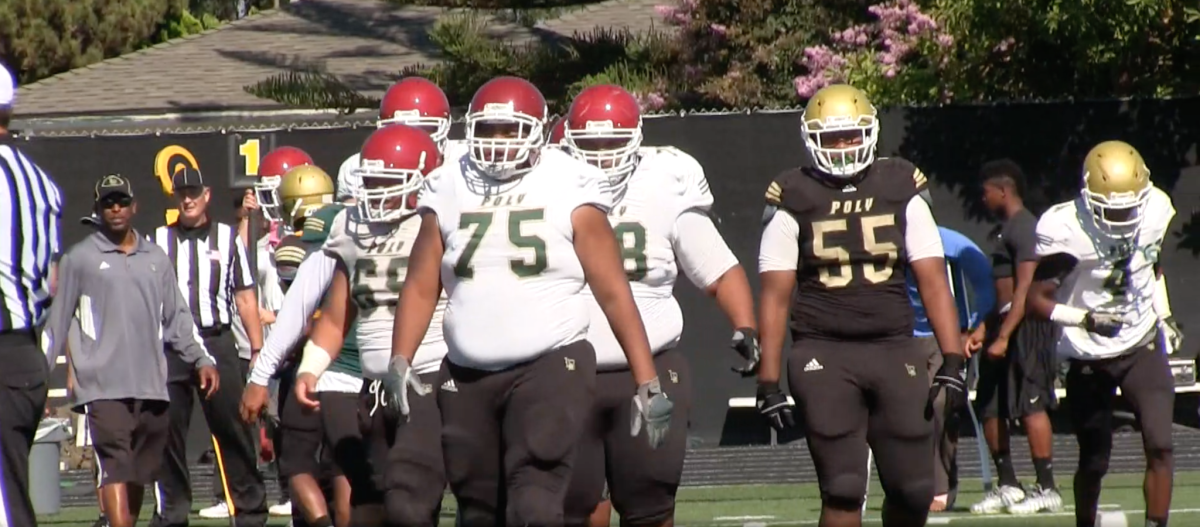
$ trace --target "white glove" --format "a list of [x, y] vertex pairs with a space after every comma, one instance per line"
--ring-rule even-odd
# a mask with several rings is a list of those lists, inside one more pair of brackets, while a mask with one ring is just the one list
[[1165, 344], [1167, 348], [1167, 354], [1173, 354], [1182, 348], [1184, 334], [1176, 321], [1171, 317], [1167, 317], [1160, 320], [1159, 328]]
[[408, 400], [408, 388], [412, 388], [413, 392], [418, 396], [424, 396], [430, 392], [421, 382], [418, 375], [413, 371], [405, 358], [397, 355], [392, 357], [389, 363], [388, 373], [384, 376], [383, 381], [384, 388], [390, 400], [390, 404], [395, 405], [403, 416], [407, 417], [411, 411]]
[[638, 387], [632, 401], [631, 438], [638, 436], [644, 425], [651, 448], [657, 448], [664, 443], [669, 429], [671, 415], [673, 411], [673, 404], [663, 392], [658, 377]]

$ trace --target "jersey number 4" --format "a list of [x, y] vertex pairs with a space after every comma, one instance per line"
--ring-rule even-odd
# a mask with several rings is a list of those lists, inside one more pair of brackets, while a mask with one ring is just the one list
[[354, 276], [351, 286], [351, 297], [360, 311], [360, 316], [380, 307], [386, 306], [390, 313], [394, 315], [398, 302], [398, 296], [403, 286], [403, 282], [400, 278], [400, 272], [408, 266], [409, 257], [394, 257], [387, 262], [385, 286], [390, 294], [385, 296], [377, 294], [372, 284], [380, 278], [377, 262], [371, 258], [361, 258], [355, 263]]
[[[547, 253], [545, 241], [536, 235], [523, 235], [523, 226], [529, 222], [540, 222], [544, 220], [544, 209], [514, 210], [507, 213], [507, 233], [509, 242], [517, 249], [531, 250], [533, 254], [532, 262], [526, 257], [510, 259], [509, 266], [511, 271], [520, 278], [537, 276], [547, 269]], [[497, 212], [484, 212], [462, 213], [459, 229], [471, 229], [471, 235], [454, 267], [454, 272], [457, 277], [467, 279], [474, 278], [474, 269], [472, 260], [482, 241], [491, 227], [496, 214], [504, 215], [504, 211]]]
[[[847, 286], [853, 280], [853, 267], [851, 261], [851, 252], [845, 247], [827, 244], [826, 239], [827, 234], [846, 231], [848, 227], [847, 219], [816, 221], [812, 225], [813, 237], [812, 248], [815, 258], [837, 262], [837, 273], [832, 272], [834, 265], [822, 265], [818, 271], [818, 279], [827, 288], [833, 289]], [[895, 214], [884, 214], [861, 217], [861, 231], [863, 235], [863, 249], [874, 257], [886, 257], [886, 262], [881, 267], [874, 261], [865, 262], [861, 264], [863, 278], [873, 284], [881, 283], [891, 278], [894, 265], [898, 257], [898, 247], [893, 242], [879, 242], [876, 238], [876, 229], [895, 226]]]

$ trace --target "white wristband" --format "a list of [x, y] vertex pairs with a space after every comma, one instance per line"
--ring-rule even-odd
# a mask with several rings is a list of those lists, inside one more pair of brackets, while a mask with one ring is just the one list
[[1059, 303], [1055, 305], [1050, 315], [1050, 320], [1060, 325], [1069, 326], [1082, 326], [1086, 319], [1088, 311], [1082, 309]]
[[298, 367], [297, 374], [309, 373], [319, 378], [331, 364], [333, 359], [329, 353], [309, 340], [304, 347], [301, 361]]
[[1156, 288], [1153, 300], [1153, 307], [1159, 319], [1165, 319], [1172, 316], [1166, 283], [1165, 276], [1159, 276], [1156, 281]]

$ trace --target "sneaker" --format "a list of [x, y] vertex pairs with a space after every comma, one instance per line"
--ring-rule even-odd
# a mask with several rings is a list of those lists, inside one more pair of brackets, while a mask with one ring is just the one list
[[1058, 490], [1053, 488], [1045, 489], [1039, 486], [1035, 486], [1025, 495], [1025, 499], [1008, 506], [1008, 513], [1016, 515], [1028, 515], [1043, 512], [1060, 512], [1063, 508], [1063, 502]]
[[95, 521], [92, 525], [92, 527], [110, 527], [109, 523], [105, 516], [101, 515]]
[[290, 501], [282, 503], [269, 507], [269, 514], [272, 516], [283, 516], [290, 517], [292, 514], [292, 505]]
[[229, 518], [229, 509], [227, 505], [224, 501], [222, 501], [210, 507], [200, 510], [198, 514], [201, 518], [210, 519], [224, 519]]
[[984, 499], [972, 506], [971, 511], [972, 514], [996, 514], [1002, 512], [1008, 507], [1025, 499], [1025, 493], [1021, 487], [1015, 486], [1002, 485], [993, 489], [985, 495]]

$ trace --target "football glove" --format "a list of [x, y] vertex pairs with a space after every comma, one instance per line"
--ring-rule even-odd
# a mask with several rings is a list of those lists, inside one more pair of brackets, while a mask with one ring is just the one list
[[659, 380], [656, 376], [654, 379], [640, 385], [632, 400], [631, 436], [636, 438], [644, 428], [651, 448], [657, 448], [665, 442], [673, 409], [673, 404], [662, 390]]
[[795, 425], [793, 413], [793, 406], [780, 388], [777, 382], [759, 384], [757, 390], [757, 400], [756, 405], [760, 413], [774, 429], [780, 432]]
[[1089, 311], [1085, 317], [1084, 322], [1084, 328], [1089, 332], [1106, 337], [1112, 338], [1117, 335], [1123, 324], [1123, 320], [1120, 315], [1112, 313], [1102, 313], [1093, 311]]
[[758, 336], [755, 329], [747, 328], [741, 328], [736, 330], [732, 338], [731, 347], [746, 361], [744, 366], [731, 368], [734, 372], [739, 374], [744, 377], [749, 377], [757, 374], [761, 353], [758, 341]]
[[1160, 324], [1159, 328], [1165, 343], [1168, 349], [1166, 353], [1173, 354], [1182, 348], [1183, 339], [1184, 335], [1180, 327], [1173, 317], [1167, 317], [1160, 320]]
[[935, 410], [932, 405], [939, 394], [944, 394], [946, 404], [942, 410], [947, 418], [954, 416], [968, 404], [966, 384], [965, 357], [958, 353], [943, 353], [943, 363], [935, 375], [928, 396], [929, 409], [927, 414], [931, 415]]
[[430, 391], [421, 383], [417, 374], [413, 372], [408, 362], [404, 357], [397, 355], [390, 359], [388, 371], [382, 380], [384, 388], [389, 398], [389, 403], [395, 405], [403, 416], [407, 417], [410, 411], [408, 387], [418, 396], [425, 396]]

